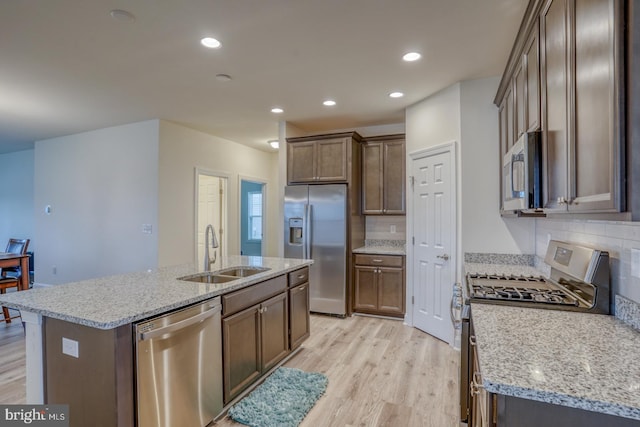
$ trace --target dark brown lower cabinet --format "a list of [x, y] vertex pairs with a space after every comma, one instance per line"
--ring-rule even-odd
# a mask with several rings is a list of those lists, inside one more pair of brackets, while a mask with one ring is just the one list
[[288, 300], [287, 293], [285, 292], [222, 319], [223, 336], [224, 404], [229, 402], [287, 355], [289, 351], [288, 322]]
[[261, 351], [260, 305], [256, 305], [222, 320], [223, 332], [223, 344], [224, 354], [223, 359], [224, 381], [224, 402], [228, 402], [260, 376], [262, 370]]
[[288, 300], [287, 293], [283, 293], [268, 300], [261, 304], [260, 320], [261, 330], [262, 373], [268, 371], [287, 355], [289, 351], [288, 304]]
[[402, 317], [405, 313], [405, 280], [404, 257], [396, 255], [359, 255], [355, 255], [354, 278], [354, 311], [358, 312], [398, 317]]
[[640, 426], [640, 421], [632, 419], [575, 408], [509, 396], [489, 394], [494, 412], [489, 424], [478, 424], [482, 426], [499, 427], [517, 426], [522, 427], [537, 427], [541, 426], [556, 427], [636, 427]]
[[310, 336], [309, 296], [309, 284], [308, 282], [289, 289], [290, 342], [290, 347], [292, 350], [300, 346], [303, 341]]

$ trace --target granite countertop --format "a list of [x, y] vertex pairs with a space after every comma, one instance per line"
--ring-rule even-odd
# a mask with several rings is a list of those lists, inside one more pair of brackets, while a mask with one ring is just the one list
[[352, 250], [353, 253], [364, 254], [393, 255], [399, 255], [406, 256], [405, 241], [403, 240], [395, 240], [373, 239], [367, 239], [364, 246]]
[[543, 277], [546, 275], [542, 271], [531, 265], [515, 264], [504, 264], [482, 263], [464, 262], [464, 270], [465, 274], [479, 274], [502, 275], [527, 276]]
[[271, 270], [221, 284], [211, 284], [177, 280], [177, 278], [201, 272], [192, 264], [161, 268], [146, 272], [138, 272], [88, 280], [0, 295], [2, 305], [100, 329], [110, 329], [195, 303], [275, 277], [313, 263], [311, 260], [261, 257], [229, 256], [223, 258], [216, 270], [240, 265], [247, 266], [267, 267]]
[[549, 310], [498, 305], [471, 303], [471, 309], [477, 344], [483, 387], [490, 392], [567, 406], [640, 420], [640, 365], [634, 361], [640, 354], [640, 333], [613, 316], [555, 310]]
[[353, 253], [366, 254], [391, 255], [402, 255], [402, 256], [406, 255], [406, 251], [403, 247], [393, 246], [362, 246], [364, 247], [357, 248], [352, 251]]

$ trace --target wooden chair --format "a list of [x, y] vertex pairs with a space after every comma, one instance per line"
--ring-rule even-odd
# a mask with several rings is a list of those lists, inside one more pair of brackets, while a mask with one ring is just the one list
[[[5, 251], [7, 253], [19, 254], [23, 255], [26, 254], [29, 245], [30, 239], [16, 239], [10, 238]], [[10, 277], [20, 277], [21, 274], [20, 267], [6, 267], [2, 269], [1, 274], [0, 273], [1, 278], [6, 278], [8, 272]], [[27, 271], [26, 274], [30, 274]]]
[[[29, 274], [29, 272], [22, 272], [20, 267], [4, 267], [0, 274], [0, 294], [6, 293], [6, 290], [14, 287], [18, 289], [20, 280], [22, 274]], [[30, 240], [28, 239], [16, 239], [10, 238], [5, 252], [24, 255], [27, 251]], [[5, 322], [10, 324], [12, 319], [8, 308], [3, 306], [2, 308]], [[20, 317], [18, 316], [12, 318]]]
[[[6, 290], [14, 287], [18, 289], [19, 287], [19, 278], [13, 277], [8, 277], [4, 278], [0, 278], [0, 294], [5, 294]], [[2, 307], [4, 318], [3, 320], [7, 323], [11, 323], [11, 319], [19, 317], [19, 315], [17, 316], [11, 317], [8, 307]]]

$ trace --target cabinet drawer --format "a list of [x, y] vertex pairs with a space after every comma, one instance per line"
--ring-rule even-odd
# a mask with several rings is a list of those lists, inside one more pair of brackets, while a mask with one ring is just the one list
[[309, 266], [301, 269], [294, 271], [288, 274], [288, 281], [289, 287], [293, 287], [299, 284], [307, 282], [309, 279]]
[[223, 316], [231, 314], [261, 302], [270, 297], [286, 290], [287, 288], [287, 277], [283, 275], [275, 278], [270, 279], [226, 295], [222, 295]]
[[384, 266], [393, 267], [403, 267], [404, 263], [404, 257], [400, 255], [382, 255], [356, 254], [355, 259], [355, 264], [358, 265]]

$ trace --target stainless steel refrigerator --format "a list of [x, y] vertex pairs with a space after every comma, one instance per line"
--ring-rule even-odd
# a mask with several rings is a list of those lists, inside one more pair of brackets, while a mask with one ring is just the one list
[[284, 226], [284, 255], [288, 258], [300, 258], [313, 259], [314, 263], [310, 268], [310, 311], [344, 316], [346, 312], [347, 262], [347, 184], [332, 184], [330, 185], [299, 185], [285, 187]]

